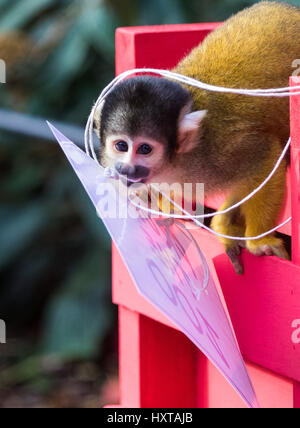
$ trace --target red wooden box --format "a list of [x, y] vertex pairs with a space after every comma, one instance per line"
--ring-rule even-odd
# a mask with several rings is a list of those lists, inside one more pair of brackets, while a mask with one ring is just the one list
[[[300, 273], [300, 167], [300, 96], [291, 98], [291, 131], [293, 140], [291, 170], [287, 177], [288, 195], [283, 217], [293, 215], [292, 227], [285, 227], [283, 232], [292, 236], [293, 263], [275, 258], [256, 258], [247, 253], [243, 255], [247, 274], [241, 277], [236, 276], [225, 255], [222, 247], [214, 236], [198, 228], [193, 231], [194, 238], [206, 244], [206, 255], [213, 259], [235, 328], [238, 340], [261, 405], [270, 408], [287, 408], [300, 407], [300, 342]], [[119, 306], [120, 374], [121, 407], [192, 408], [233, 408], [244, 407], [243, 402], [232, 388], [200, 351], [159, 312], [137, 293], [135, 286], [115, 247], [113, 251], [113, 302]], [[206, 35], [220, 24], [194, 24], [186, 25], [122, 28], [116, 31], [116, 69], [117, 75], [129, 69], [145, 67], [160, 68], [172, 68], [187, 53], [204, 39]], [[217, 207], [217, 201], [208, 201], [209, 206]], [[290, 83], [295, 84], [298, 78], [293, 78]]]

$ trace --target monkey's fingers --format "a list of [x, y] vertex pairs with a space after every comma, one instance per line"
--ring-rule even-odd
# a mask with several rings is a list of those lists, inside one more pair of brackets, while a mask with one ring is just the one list
[[183, 212], [176, 207], [175, 208], [174, 204], [167, 199], [162, 195], [160, 193], [158, 201], [158, 206], [160, 211], [166, 214], [170, 214], [183, 215]]
[[290, 257], [288, 253], [285, 248], [285, 246], [282, 240], [274, 236], [269, 236], [260, 241], [251, 241], [247, 242], [247, 249], [253, 254], [257, 256], [276, 256], [282, 259], [290, 260]]
[[280, 247], [276, 247], [272, 248], [272, 250], [275, 256], [279, 257], [279, 258], [287, 260], [291, 260], [290, 256], [284, 247], [285, 246], [278, 246]]
[[226, 252], [232, 264], [237, 275], [242, 275], [244, 272], [244, 268], [242, 263], [240, 259], [241, 252], [241, 248], [239, 244], [237, 243], [235, 246], [226, 248]]
[[263, 256], [276, 256], [282, 259], [289, 260], [290, 260], [290, 257], [283, 245], [273, 246], [268, 245], [264, 245], [263, 247], [262, 245], [260, 252], [256, 255]]

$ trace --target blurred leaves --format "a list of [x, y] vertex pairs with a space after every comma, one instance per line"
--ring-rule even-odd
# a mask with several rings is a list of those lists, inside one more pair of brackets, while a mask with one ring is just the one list
[[[49, 305], [46, 314], [45, 333], [42, 344], [42, 353], [47, 354], [66, 359], [98, 357], [99, 349], [99, 345], [107, 333], [112, 321], [112, 316], [109, 304], [109, 275], [110, 257], [109, 253], [104, 253], [100, 254], [98, 250], [90, 253], [81, 263], [76, 266], [68, 280], [60, 291], [54, 296]], [[107, 287], [99, 287], [99, 281], [104, 283]], [[99, 279], [99, 266], [101, 272], [101, 276]]]
[[0, 25], [2, 31], [12, 30], [23, 26], [34, 17], [40, 13], [48, 7], [57, 2], [54, 0], [38, 0], [40, 1], [32, 0], [28, 0], [24, 1], [14, 1], [10, 2], [12, 6], [1, 14]]
[[178, 0], [151, 0], [151, 3], [147, 0], [143, 0], [140, 5], [140, 20], [143, 25], [147, 25], [170, 24], [176, 24], [182, 22], [183, 14], [184, 11], [182, 3]]
[[22, 209], [14, 207], [0, 207], [0, 214], [1, 235], [0, 246], [0, 269], [1, 269], [14, 258], [19, 256], [20, 252], [26, 248], [30, 244], [31, 240], [35, 238], [40, 230], [47, 225], [49, 219], [46, 207], [37, 202], [22, 207]]

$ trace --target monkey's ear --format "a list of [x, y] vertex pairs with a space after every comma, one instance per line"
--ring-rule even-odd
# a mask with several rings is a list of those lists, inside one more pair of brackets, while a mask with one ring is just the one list
[[94, 116], [93, 124], [93, 128], [98, 137], [100, 138], [100, 132], [101, 120], [101, 116], [104, 104], [105, 101], [103, 100], [98, 106], [96, 109]]
[[190, 151], [195, 148], [198, 142], [198, 136], [202, 121], [207, 114], [207, 110], [201, 110], [195, 111], [184, 115], [179, 124], [178, 136], [179, 144], [178, 153], [186, 153]]

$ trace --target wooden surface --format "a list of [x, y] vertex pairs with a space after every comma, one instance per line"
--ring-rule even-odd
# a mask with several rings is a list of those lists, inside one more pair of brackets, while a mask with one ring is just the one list
[[[291, 136], [292, 140], [291, 151], [291, 212], [293, 217], [292, 224], [292, 261], [300, 267], [300, 96], [294, 96], [290, 98], [291, 114], [290, 120], [291, 122]], [[300, 408], [300, 383], [295, 381], [294, 388], [294, 408]], [[300, 86], [300, 77], [294, 77], [290, 79], [290, 86]], [[300, 310], [297, 317], [292, 320], [300, 319]]]
[[197, 408], [197, 384], [196, 380], [197, 366], [197, 350], [185, 335], [169, 327], [163, 325], [149, 318], [120, 306], [119, 315], [120, 381], [121, 388], [122, 406], [132, 408]]
[[[300, 97], [291, 101], [291, 123], [293, 140], [291, 173], [287, 180], [288, 186], [287, 200], [282, 219], [288, 218], [292, 209], [294, 219], [292, 226], [285, 227], [284, 232], [292, 235], [293, 261], [289, 262], [273, 258], [257, 258], [247, 254], [243, 255], [246, 271], [245, 276], [237, 277], [226, 257], [222, 247], [215, 237], [202, 230], [194, 229], [193, 235], [205, 248], [205, 255], [214, 260], [216, 268], [242, 351], [247, 360], [249, 372], [263, 407], [300, 407], [300, 401], [300, 346], [292, 342], [292, 321], [300, 318], [300, 244], [299, 239], [300, 211], [299, 207]], [[244, 407], [240, 398], [214, 367], [206, 359], [166, 318], [139, 295], [117, 251], [113, 247], [113, 300], [119, 307], [120, 319], [120, 363], [121, 407], [194, 407]], [[129, 69], [142, 67], [171, 68], [219, 24], [195, 24], [180, 26], [146, 27], [118, 29], [116, 37], [116, 70], [118, 74]], [[207, 204], [217, 209], [222, 196]]]
[[130, 69], [145, 67], [169, 69], [175, 67], [179, 61], [193, 48], [197, 46], [211, 31], [219, 26], [219, 22], [209, 24], [197, 24], [175, 25], [119, 28], [116, 33], [116, 73], [117, 75]]
[[300, 268], [292, 263], [272, 257], [259, 258], [244, 252], [243, 261], [245, 268], [245, 274], [239, 278], [234, 272], [225, 255], [218, 256], [214, 261], [228, 308], [236, 333], [241, 350], [246, 360], [259, 365], [281, 375], [300, 381], [300, 346], [296, 347], [292, 340], [292, 321], [299, 317], [300, 309]]

